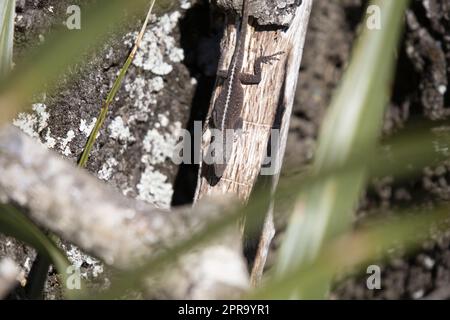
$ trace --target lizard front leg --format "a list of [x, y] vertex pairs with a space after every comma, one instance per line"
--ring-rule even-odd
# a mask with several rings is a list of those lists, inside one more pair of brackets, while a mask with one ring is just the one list
[[262, 70], [262, 64], [270, 64], [270, 65], [275, 61], [279, 61], [279, 60], [278, 56], [284, 53], [285, 52], [277, 52], [277, 53], [267, 56], [262, 56], [256, 59], [254, 66], [254, 74], [242, 73], [241, 73], [239, 78], [240, 78], [241, 83], [245, 85], [255, 85], [260, 83], [261, 82]]

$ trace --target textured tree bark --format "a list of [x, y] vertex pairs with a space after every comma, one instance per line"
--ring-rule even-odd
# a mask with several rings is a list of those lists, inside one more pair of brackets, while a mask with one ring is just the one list
[[[271, 65], [264, 65], [262, 73], [262, 81], [257, 85], [244, 86], [244, 104], [242, 113], [243, 123], [243, 134], [235, 137], [232, 153], [223, 177], [215, 184], [210, 183], [211, 179], [211, 173], [204, 169], [205, 165], [200, 166], [195, 202], [207, 195], [213, 195], [231, 193], [235, 194], [244, 202], [248, 200], [263, 166], [265, 174], [271, 175], [272, 185], [272, 192], [276, 187], [279, 178], [278, 174], [283, 159], [292, 108], [309, 17], [313, 0], [304, 0], [302, 4], [296, 9], [294, 18], [288, 28], [262, 27], [251, 21], [246, 38], [244, 64], [243, 72], [253, 73], [253, 62], [260, 56], [273, 54], [277, 52], [284, 51], [279, 60]], [[268, 209], [268, 215], [264, 225], [264, 230], [253, 270], [252, 281], [256, 285], [261, 277], [267, 254], [274, 232], [272, 217], [272, 210], [271, 205]], [[228, 24], [223, 37], [222, 44], [224, 55], [224, 65], [218, 69], [227, 69], [233, 54], [237, 32], [235, 22]], [[205, 126], [202, 147], [203, 156], [208, 151], [210, 143], [209, 115]], [[211, 115], [215, 100], [219, 95], [221, 87], [218, 81], [210, 106], [209, 114]], [[270, 157], [270, 169], [265, 157], [269, 151]], [[251, 7], [251, 14], [258, 11], [256, 7]]]
[[[7, 202], [26, 208], [25, 212], [30, 219], [99, 258], [109, 265], [122, 269], [136, 267], [143, 259], [152, 257], [179, 242], [187, 239], [209, 223], [228, 212], [230, 208], [230, 199], [216, 199], [212, 201], [204, 201], [194, 208], [182, 208], [169, 212], [141, 202], [128, 199], [86, 172], [72, 165], [13, 127], [7, 127], [0, 130], [0, 201]], [[177, 279], [163, 284], [169, 298], [202, 299], [223, 298], [237, 295], [248, 288], [248, 275], [242, 255], [238, 232], [233, 229], [227, 229], [212, 243], [196, 248], [185, 257], [180, 258], [178, 263], [164, 279]], [[224, 264], [211, 263], [211, 258], [215, 261], [227, 260]], [[186, 263], [195, 261], [195, 266]], [[183, 279], [178, 279], [182, 270]], [[202, 277], [198, 276], [201, 269]]]

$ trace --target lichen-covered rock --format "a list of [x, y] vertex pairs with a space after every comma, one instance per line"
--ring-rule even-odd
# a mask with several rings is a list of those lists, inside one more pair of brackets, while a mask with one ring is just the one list
[[[130, 197], [140, 199], [165, 208], [170, 207], [173, 191], [173, 185], [178, 169], [170, 158], [173, 147], [179, 137], [180, 129], [186, 126], [195, 84], [183, 63], [184, 53], [179, 44], [180, 36], [178, 25], [183, 12], [191, 6], [190, 0], [179, 0], [179, 6], [171, 12], [153, 16], [144, 35], [140, 48], [108, 113], [104, 126], [99, 134], [86, 168], [100, 179], [114, 186]], [[123, 34], [112, 37], [94, 56], [90, 57], [85, 69], [74, 68], [71, 72], [76, 75], [75, 80], [69, 83], [63, 76], [60, 82], [63, 86], [51, 93], [44, 93], [35, 99], [30, 111], [19, 114], [14, 121], [15, 125], [27, 134], [74, 163], [78, 160], [98, 117], [100, 109], [132, 46], [142, 21], [129, 22], [129, 30], [123, 30]], [[15, 61], [19, 61], [23, 53], [35, 46], [45, 42], [46, 35], [52, 27], [60, 25], [69, 5], [86, 4], [85, 0], [70, 1], [38, 0], [34, 1], [17, 1], [17, 14], [15, 22]], [[72, 246], [62, 243], [72, 263], [83, 268], [85, 278], [94, 279], [103, 271], [98, 261], [85, 255]], [[23, 253], [13, 257], [27, 273], [34, 258], [34, 251], [17, 246], [17, 242], [7, 238], [1, 238], [0, 243], [7, 243]], [[61, 295], [55, 291], [55, 278], [49, 278], [47, 298], [55, 298]], [[0, 246], [0, 257], [11, 255], [9, 250]]]

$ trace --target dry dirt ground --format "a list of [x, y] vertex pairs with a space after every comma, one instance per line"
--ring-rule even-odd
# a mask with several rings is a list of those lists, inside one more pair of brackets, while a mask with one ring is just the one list
[[[151, 202], [166, 207], [190, 202], [195, 188], [196, 167], [192, 165], [175, 166], [166, 158], [180, 128], [192, 128], [193, 120], [203, 120], [207, 110], [218, 60], [222, 21], [218, 13], [210, 11], [206, 1], [177, 0], [170, 11], [160, 13], [150, 27], [144, 39], [142, 55], [131, 67], [96, 144], [87, 169], [106, 183], [112, 184], [128, 196]], [[358, 23], [364, 12], [365, 0], [349, 0], [337, 1], [315, 0], [303, 60], [286, 156], [286, 175], [290, 168], [307, 165], [313, 158], [318, 129], [332, 94], [350, 57], [350, 52]], [[391, 102], [385, 118], [384, 135], [389, 135], [404, 127], [411, 119], [445, 120], [450, 111], [450, 93], [446, 91], [450, 72], [450, 5], [440, 0], [415, 0], [407, 16], [407, 29], [399, 54], [399, 64]], [[16, 125], [71, 161], [76, 162], [86, 142], [89, 130], [108, 91], [130, 48], [135, 31], [140, 27], [137, 20], [123, 34], [111, 38], [89, 62], [85, 71], [76, 66], [71, 72], [77, 75], [75, 82], [62, 78], [63, 89], [35, 98], [33, 111], [16, 119]], [[450, 284], [450, 237], [444, 237], [438, 241], [426, 243], [414, 256], [397, 258], [382, 266], [382, 290], [366, 290], [364, 274], [339, 282], [332, 294], [333, 298], [358, 298], [415, 299], [435, 295], [448, 299], [439, 289]], [[389, 177], [376, 182], [367, 192], [360, 206], [359, 215], [363, 216], [380, 208], [387, 212], [398, 207], [414, 205], [420, 201], [429, 203], [450, 198], [449, 165], [445, 164], [436, 168], [425, 170], [423, 176], [407, 183], [397, 183]], [[59, 16], [69, 4], [82, 4], [87, 1], [17, 0], [16, 39], [16, 60], [30, 47], [40, 45], [49, 29], [61, 23]], [[28, 273], [34, 257], [34, 251], [11, 239], [0, 236], [0, 256], [11, 256]], [[65, 245], [71, 260], [83, 268], [83, 276], [104, 285], [103, 268], [99, 262], [84, 255], [71, 245]], [[59, 298], [57, 284], [51, 270], [45, 298]], [[151, 44], [155, 40], [164, 44], [155, 49]], [[150, 64], [141, 63], [148, 57], [154, 57]]]

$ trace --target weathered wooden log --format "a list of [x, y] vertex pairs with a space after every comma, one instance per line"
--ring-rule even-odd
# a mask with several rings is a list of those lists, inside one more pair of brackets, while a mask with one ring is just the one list
[[[283, 52], [279, 61], [263, 67], [261, 82], [257, 85], [244, 85], [244, 103], [241, 116], [243, 120], [243, 134], [235, 137], [230, 160], [222, 177], [218, 182], [211, 183], [213, 179], [211, 170], [205, 170], [206, 165], [202, 164], [200, 168], [195, 202], [207, 195], [233, 193], [245, 202], [249, 197], [260, 173], [272, 176], [272, 191], [277, 187], [279, 172], [284, 155], [292, 108], [309, 17], [313, 1], [306, 0], [292, 12], [292, 5], [297, 6], [300, 2], [294, 2], [283, 10], [271, 1], [250, 1], [250, 15], [257, 17], [250, 22], [245, 41], [244, 65], [243, 72], [252, 73], [255, 60], [260, 56]], [[255, 285], [260, 279], [274, 231], [272, 217], [272, 210], [270, 205], [253, 271], [252, 281]], [[227, 70], [233, 55], [238, 31], [235, 15], [232, 13], [227, 15], [228, 22], [222, 41], [222, 47], [224, 64], [218, 67]], [[205, 124], [202, 148], [203, 157], [208, 152], [211, 142], [209, 117]], [[219, 4], [226, 8], [233, 8], [237, 10], [241, 7], [242, 0], [229, 1], [221, 0]], [[223, 89], [219, 80], [210, 105], [209, 116], [213, 111], [215, 101]], [[264, 8], [272, 8], [271, 12], [278, 8], [277, 19], [269, 19]], [[257, 22], [265, 24], [268, 20], [272, 23], [278, 23], [282, 25], [259, 26]], [[270, 149], [270, 169], [265, 156]]]

